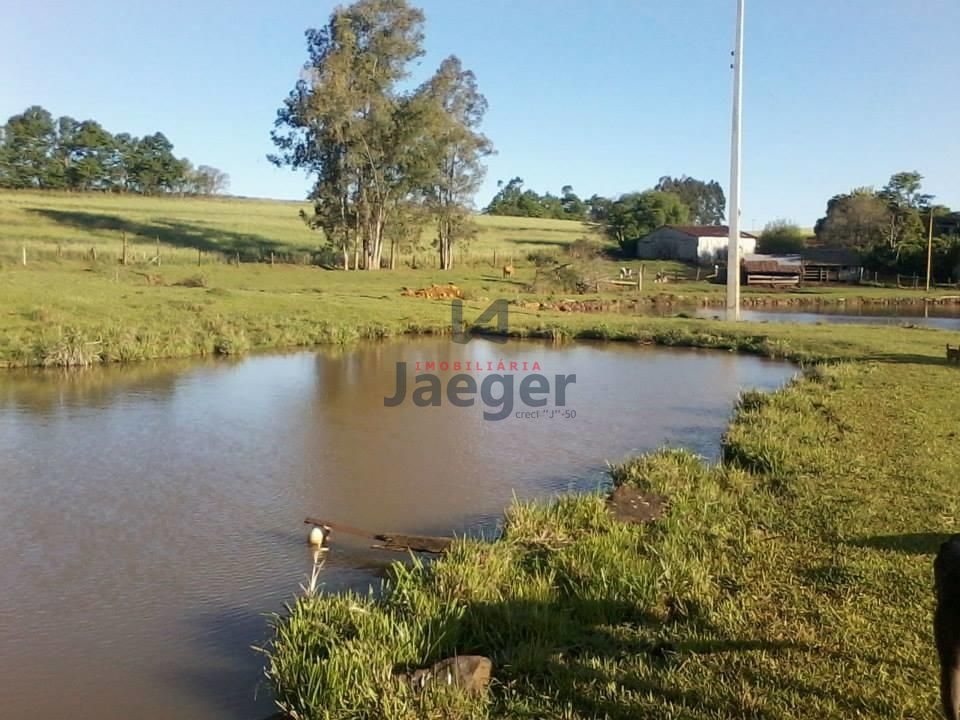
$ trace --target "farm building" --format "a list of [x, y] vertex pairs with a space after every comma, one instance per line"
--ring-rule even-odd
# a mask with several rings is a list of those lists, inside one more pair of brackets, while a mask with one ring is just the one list
[[[729, 227], [720, 225], [685, 226], [665, 225], [637, 241], [637, 257], [643, 259], [654, 259], [675, 260], [709, 264], [726, 257], [726, 252], [728, 245]], [[749, 233], [741, 232], [741, 253], [753, 253], [756, 249], [757, 238]]]
[[803, 282], [859, 282], [861, 278], [862, 267], [859, 255], [855, 251], [844, 249], [811, 248], [802, 251], [801, 256], [803, 263]]
[[777, 285], [781, 286], [798, 285], [802, 283], [857, 282], [861, 279], [861, 267], [859, 257], [852, 251], [841, 249], [807, 249], [796, 255], [747, 254], [743, 257], [741, 268], [743, 282], [749, 285]]
[[775, 255], [749, 254], [744, 256], [741, 265], [743, 280], [747, 285], [761, 285], [794, 286], [799, 285], [803, 276], [803, 259], [798, 255]]

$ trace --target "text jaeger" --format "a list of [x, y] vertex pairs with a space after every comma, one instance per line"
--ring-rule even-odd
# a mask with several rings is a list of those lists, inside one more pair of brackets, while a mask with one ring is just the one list
[[[447, 380], [445, 394], [440, 377], [432, 373], [421, 373], [414, 377], [415, 386], [412, 391], [411, 398], [414, 404], [420, 407], [441, 406], [444, 393], [450, 404], [457, 407], [473, 407], [478, 389], [476, 380], [472, 375], [461, 373], [453, 375]], [[576, 374], [556, 374], [552, 388], [548, 376], [532, 372], [521, 379], [517, 393], [521, 404], [528, 407], [545, 407], [548, 403], [552, 392], [554, 396], [554, 407], [565, 407], [567, 386], [576, 383]], [[512, 414], [515, 402], [514, 375], [494, 373], [483, 377], [479, 388], [480, 400], [484, 407], [483, 416], [485, 420], [502, 420]], [[396, 390], [393, 396], [384, 398], [384, 407], [396, 407], [405, 400], [407, 392], [407, 362], [397, 362]]]

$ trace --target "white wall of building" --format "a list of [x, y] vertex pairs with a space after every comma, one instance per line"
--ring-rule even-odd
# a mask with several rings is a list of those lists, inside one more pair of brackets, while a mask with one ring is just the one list
[[[698, 237], [698, 261], [704, 263], [713, 262], [726, 257], [729, 241], [727, 237], [704, 236]], [[741, 237], [740, 242], [740, 249], [741, 257], [746, 254], [751, 254], [756, 252], [756, 239]]]
[[[651, 233], [637, 243], [637, 258], [645, 259], [675, 260], [705, 264], [712, 264], [725, 257], [728, 244], [728, 237], [703, 236], [695, 237], [668, 227], [662, 227]], [[741, 254], [755, 253], [756, 248], [756, 238], [742, 238], [740, 244]]]

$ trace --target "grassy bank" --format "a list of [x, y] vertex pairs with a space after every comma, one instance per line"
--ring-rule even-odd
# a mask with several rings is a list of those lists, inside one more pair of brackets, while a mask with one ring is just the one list
[[[481, 254], [449, 274], [426, 268], [374, 273], [342, 273], [294, 263], [223, 263], [231, 251], [309, 253], [316, 242], [296, 217], [297, 204], [231, 200], [193, 200], [40, 195], [0, 193], [0, 365], [60, 366], [200, 355], [236, 355], [254, 349], [296, 347], [449, 330], [450, 303], [403, 296], [402, 289], [452, 281], [465, 291], [468, 322], [495, 298], [511, 299], [510, 335], [564, 340], [587, 339], [724, 349], [812, 363], [829, 360], [778, 394], [745, 396], [725, 440], [724, 464], [709, 467], [690, 455], [666, 451], [614, 467], [610, 483], [633, 483], [671, 497], [667, 518], [643, 529], [612, 524], [598, 496], [567, 498], [547, 506], [516, 505], [507, 510], [501, 542], [460, 542], [450, 556], [429, 566], [398, 567], [381, 601], [353, 595], [305, 597], [278, 624], [269, 666], [278, 699], [299, 718], [542, 717], [676, 718], [935, 717], [935, 689], [928, 625], [931, 602], [929, 567], [935, 544], [956, 525], [957, 413], [951, 391], [960, 371], [943, 363], [944, 331], [898, 327], [739, 324], [614, 312], [616, 301], [669, 305], [718, 302], [724, 289], [701, 281], [572, 296], [598, 302], [601, 312], [563, 312], [554, 308], [571, 295], [560, 289], [530, 289], [538, 270], [525, 254], [535, 249], [561, 253], [585, 228], [509, 218], [491, 219], [477, 246], [520, 258], [512, 279]], [[493, 692], [482, 700], [432, 693], [417, 697], [393, 681], [394, 672], [422, 666], [455, 652], [487, 654], [496, 662]], [[791, 293], [745, 290], [745, 299], [756, 304], [915, 301], [924, 295], [880, 288], [820, 288]], [[127, 231], [132, 263], [120, 267], [117, 234]], [[592, 270], [615, 275], [620, 263], [599, 259]], [[160, 238], [164, 265], [149, 263]], [[677, 266], [648, 264], [648, 270], [678, 271]], [[30, 257], [25, 267], [18, 262], [24, 244]]]
[[[956, 470], [960, 457], [956, 434], [958, 414], [951, 392], [959, 371], [944, 364], [923, 333], [887, 328], [847, 345], [846, 328], [823, 328], [824, 336], [784, 337], [804, 353], [844, 356], [851, 361], [814, 368], [779, 393], [744, 395], [724, 442], [724, 463], [712, 467], [682, 452], [663, 451], [613, 467], [610, 484], [627, 483], [668, 495], [672, 504], [667, 517], [648, 527], [622, 527], [606, 516], [600, 496], [569, 497], [547, 505], [514, 505], [507, 510], [500, 542], [461, 541], [450, 555], [428, 566], [396, 567], [382, 599], [353, 595], [303, 597], [278, 621], [267, 667], [279, 702], [297, 718], [762, 718], [937, 717], [935, 660], [930, 639], [932, 553], [957, 522]], [[495, 660], [495, 682], [489, 697], [472, 699], [432, 691], [418, 696], [396, 682], [392, 675], [456, 653], [480, 653]], [[731, 344], [743, 341], [720, 328]]]
[[[453, 282], [463, 289], [466, 299], [465, 319], [476, 318], [491, 301], [500, 297], [511, 301], [511, 331], [520, 336], [611, 338], [726, 347], [732, 343], [741, 349], [763, 344], [763, 337], [786, 345], [775, 355], [801, 358], [843, 356], [851, 351], [876, 352], [878, 328], [852, 327], [832, 334], [819, 327], [729, 326], [706, 320], [677, 320], [637, 316], [637, 309], [668, 308], [667, 313], [684, 309], [675, 303], [720, 300], [722, 289], [701, 282], [702, 288], [664, 294], [657, 290], [609, 295], [570, 295], [560, 292], [533, 293], [527, 287], [536, 275], [536, 267], [519, 266], [515, 278], [503, 278], [491, 268], [463, 268], [450, 272], [406, 269], [379, 273], [348, 273], [291, 265], [246, 264], [150, 268], [49, 261], [0, 269], [0, 366], [49, 366], [221, 354], [232, 355], [255, 349], [302, 347], [419, 332], [448, 332], [450, 321], [450, 303], [403, 296], [403, 288]], [[920, 330], [891, 333], [889, 343], [917, 342], [943, 346], [943, 335]], [[563, 312], [567, 303], [598, 303], [602, 312]]]
[[[669, 262], [646, 263], [648, 281], [643, 289], [602, 287], [600, 293], [572, 294], [571, 288], [543, 283], [530, 253], [550, 255], [572, 264], [583, 279], [615, 277], [622, 265], [638, 270], [640, 261], [572, 257], [567, 250], [581, 237], [597, 239], [592, 229], [577, 222], [480, 216], [481, 235], [465, 249], [464, 263], [452, 272], [440, 272], [425, 261], [433, 255], [424, 250], [416, 269], [402, 263], [400, 270], [371, 273], [332, 271], [301, 263], [318, 247], [318, 237], [299, 221], [300, 204], [265, 200], [177, 198], [2, 191], [0, 203], [0, 366], [51, 366], [245, 352], [251, 349], [301, 347], [412, 332], [446, 332], [449, 326], [449, 304], [402, 296], [403, 289], [453, 282], [463, 289], [474, 318], [492, 299], [505, 298], [514, 303], [511, 322], [515, 334], [573, 337], [617, 337], [691, 344], [712, 344], [701, 335], [718, 333], [717, 326], [632, 317], [637, 310], [723, 303], [723, 287], [705, 281], [649, 282], [657, 271], [682, 278], [691, 269]], [[821, 287], [786, 293], [744, 288], [744, 304], [755, 305], [924, 302], [924, 293], [872, 287]], [[763, 330], [764, 335], [792, 337], [816, 338], [816, 330]], [[564, 312], [570, 299], [601, 311], [584, 314]], [[517, 268], [513, 277], [503, 278], [501, 265], [512, 258]], [[863, 330], [849, 330], [853, 347], [864, 347]], [[128, 240], [128, 265], [119, 265], [122, 235]], [[270, 252], [291, 262], [264, 263]], [[727, 329], [723, 333], [744, 336], [755, 331]], [[835, 343], [814, 353], [836, 354]], [[244, 261], [239, 266], [227, 263], [239, 253]], [[162, 265], [154, 263], [159, 239]], [[737, 346], [763, 343], [738, 339]], [[22, 265], [23, 248], [27, 249], [27, 266]]]
[[538, 309], [536, 296], [520, 293], [510, 280], [458, 270], [451, 274], [410, 270], [378, 274], [331, 272], [311, 268], [259, 266], [222, 267], [199, 273], [189, 268], [164, 268], [161, 275], [146, 277], [131, 268], [63, 268], [51, 265], [4, 272], [0, 276], [0, 366], [55, 366], [218, 354], [235, 355], [254, 349], [303, 347], [420, 332], [449, 332], [450, 303], [402, 296], [401, 287], [453, 281], [466, 290], [466, 321], [476, 318], [493, 298], [504, 297], [521, 302], [510, 309], [510, 333], [519, 336], [631, 340], [666, 344], [729, 348], [798, 359], [817, 359], [883, 353], [878, 348], [922, 347], [930, 353], [943, 348], [945, 334], [930, 330], [849, 326], [837, 331], [821, 326], [732, 325], [714, 321], [645, 317], [616, 312], [574, 313]]

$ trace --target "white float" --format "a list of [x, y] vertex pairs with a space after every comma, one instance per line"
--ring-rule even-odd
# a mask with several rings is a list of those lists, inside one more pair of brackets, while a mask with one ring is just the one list
[[325, 528], [317, 527], [316, 526], [311, 529], [309, 536], [309, 543], [314, 546], [319, 547], [324, 546], [329, 531]]

